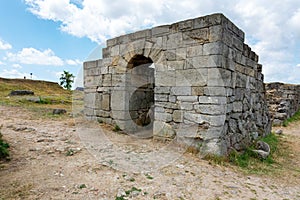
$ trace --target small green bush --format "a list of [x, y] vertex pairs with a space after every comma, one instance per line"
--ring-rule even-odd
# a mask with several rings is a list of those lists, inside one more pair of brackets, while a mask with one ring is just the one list
[[116, 124], [113, 129], [114, 132], [118, 132], [121, 131], [121, 128]]
[[9, 148], [9, 144], [3, 141], [1, 131], [0, 133], [0, 159], [7, 159], [9, 157], [9, 153], [8, 148]]

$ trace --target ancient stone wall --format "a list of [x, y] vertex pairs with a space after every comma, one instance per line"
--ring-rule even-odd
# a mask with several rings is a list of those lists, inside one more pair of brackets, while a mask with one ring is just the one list
[[258, 57], [244, 41], [244, 33], [222, 14], [215, 14], [168, 25], [160, 26], [111, 39], [107, 41], [107, 47], [103, 49], [103, 59], [84, 63], [85, 107], [85, 114], [88, 119], [97, 120], [120, 126], [125, 132], [144, 137], [153, 137], [157, 139], [167, 139], [172, 140], [199, 148], [201, 152], [223, 155], [233, 148], [240, 149], [248, 145], [259, 135], [269, 134], [271, 126], [266, 102], [262, 71], [262, 67], [258, 62]]
[[276, 82], [274, 83], [267, 83], [266, 86], [267, 99], [269, 106], [269, 108], [273, 125], [282, 125], [283, 121], [288, 118], [292, 116], [299, 110], [300, 106], [300, 85], [285, 84], [283, 83]]

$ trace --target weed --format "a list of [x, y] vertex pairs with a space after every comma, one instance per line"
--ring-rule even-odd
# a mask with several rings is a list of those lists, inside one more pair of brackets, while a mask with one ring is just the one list
[[73, 149], [68, 149], [67, 153], [66, 151], [66, 156], [73, 156], [75, 152], [74, 153]]
[[147, 174], [145, 174], [146, 178], [152, 180], [153, 178], [151, 175]]
[[[2, 136], [2, 134], [0, 130], [0, 159], [7, 159], [9, 157], [9, 153], [8, 148], [9, 148], [9, 144], [3, 141]], [[1, 129], [1, 126], [0, 128]]]
[[123, 195], [115, 198], [115, 200], [122, 200], [129, 199], [126, 197], [129, 197], [132, 192], [136, 191], [140, 193], [142, 190], [135, 187], [133, 187], [129, 190], [125, 191], [125, 194], [127, 195]]
[[40, 95], [39, 97], [39, 102], [37, 103], [42, 104], [52, 104], [52, 101], [51, 100], [47, 98], [42, 98]]
[[298, 110], [293, 116], [285, 120], [284, 119], [283, 126], [286, 127], [291, 123], [297, 121], [299, 121], [300, 119], [300, 110]]
[[116, 124], [113, 129], [114, 132], [118, 132], [121, 131], [121, 128]]
[[87, 188], [88, 187], [84, 184], [81, 184], [79, 187], [79, 189]]
[[103, 122], [103, 120], [101, 119], [96, 120], [98, 121], [98, 123], [102, 124]]
[[212, 164], [225, 165], [226, 161], [227, 163], [227, 158], [225, 156], [221, 156], [210, 154], [206, 154], [203, 159], [209, 161], [210, 164]]

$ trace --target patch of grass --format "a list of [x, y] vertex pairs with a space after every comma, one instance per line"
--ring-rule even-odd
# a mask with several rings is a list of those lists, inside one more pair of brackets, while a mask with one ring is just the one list
[[114, 132], [118, 132], [121, 131], [121, 128], [116, 124], [113, 129]]
[[0, 128], [0, 160], [3, 160], [8, 158], [9, 156], [9, 149], [8, 151], [9, 147], [9, 144], [5, 142], [2, 138], [3, 137], [1, 131], [1, 126]]
[[281, 137], [274, 134], [275, 133], [271, 133], [264, 138], [260, 138], [260, 140], [265, 142], [269, 144], [271, 150], [270, 155], [265, 159], [261, 159], [255, 152], [251, 151], [255, 149], [254, 145], [247, 148], [242, 152], [232, 151], [229, 156], [228, 158], [230, 163], [231, 163], [239, 167], [248, 173], [261, 174], [266, 174], [270, 173], [275, 172], [275, 170], [282, 167], [277, 160], [278, 157], [282, 157], [284, 153], [278, 149], [282, 149], [283, 148], [279, 148], [280, 143], [279, 137]]
[[284, 119], [283, 126], [286, 127], [289, 125], [289, 124], [300, 120], [300, 110], [298, 110], [293, 116], [285, 120]]
[[225, 156], [220, 156], [211, 154], [207, 154], [202, 158], [205, 160], [209, 161], [210, 164], [225, 165], [227, 165], [225, 164], [229, 161], [228, 160]]
[[82, 185], [79, 185], [79, 189], [87, 188], [88, 187], [84, 184], [80, 184]]

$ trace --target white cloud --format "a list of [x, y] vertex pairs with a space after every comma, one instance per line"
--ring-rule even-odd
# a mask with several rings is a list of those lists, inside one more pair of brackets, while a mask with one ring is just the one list
[[[25, 78], [30, 78], [30, 74], [18, 71], [19, 70], [14, 69], [10, 70], [4, 69], [4, 70], [0, 72], [0, 77], [11, 78], [22, 78], [27, 77]], [[36, 79], [36, 76], [31, 77], [34, 79]]]
[[32, 48], [23, 48], [21, 51], [15, 54], [13, 53], [7, 53], [7, 55], [6, 59], [13, 62], [18, 62], [24, 64], [30, 64], [43, 65], [62, 66], [64, 63], [62, 59], [56, 56], [55, 56], [54, 52], [50, 49], [47, 49], [43, 51], [40, 51], [36, 49]]
[[[175, 22], [179, 20], [196, 17], [217, 12], [222, 12], [246, 33], [246, 41], [251, 47], [260, 57], [260, 61], [264, 66], [265, 80], [269, 81], [273, 80], [290, 81], [290, 77], [294, 76], [295, 74], [300, 75], [294, 68], [300, 61], [299, 55], [296, 55], [298, 46], [300, 46], [300, 1], [290, 0], [273, 1], [269, 0], [264, 1], [258, 0], [226, 0], [222, 1], [200, 0], [183, 0], [179, 1], [169, 0], [114, 0], [116, 1], [106, 0], [97, 1], [93, 0], [74, 0], [70, 2], [69, 0], [25, 0], [31, 12], [42, 19], [52, 20], [61, 23], [60, 29], [66, 33], [79, 37], [85, 37], [102, 44], [109, 38], [126, 33], [158, 25]], [[281, 75], [284, 70], [285, 76]]]
[[300, 64], [297, 64], [297, 67], [300, 67]]
[[71, 65], [82, 65], [82, 62], [80, 60], [76, 59], [75, 60], [67, 59], [65, 62], [66, 64]]
[[12, 67], [17, 69], [21, 69], [23, 67], [19, 64], [13, 64]]
[[8, 42], [2, 41], [0, 38], [0, 50], [7, 50], [12, 48], [11, 44], [7, 43]]
[[5, 65], [5, 63], [1, 61], [0, 60], [0, 65]]

